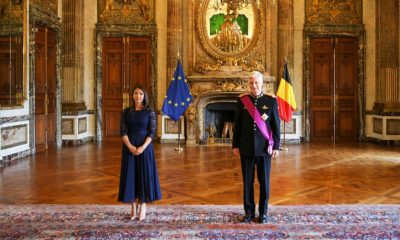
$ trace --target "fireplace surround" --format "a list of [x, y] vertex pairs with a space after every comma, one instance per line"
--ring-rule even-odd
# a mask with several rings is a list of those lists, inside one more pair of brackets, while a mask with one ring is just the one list
[[[247, 83], [250, 73], [245, 72], [241, 72], [237, 74], [194, 75], [188, 76], [187, 78], [194, 100], [186, 112], [186, 144], [206, 144], [209, 136], [207, 129], [210, 125], [219, 126], [220, 127], [223, 118], [228, 118], [231, 120], [235, 105], [237, 101], [237, 97], [248, 90]], [[264, 76], [264, 92], [268, 94], [273, 94], [275, 78], [271, 76]], [[231, 113], [218, 113], [225, 115], [216, 118], [210, 115], [210, 111], [226, 111]], [[217, 118], [217, 122], [212, 122], [216, 120]]]

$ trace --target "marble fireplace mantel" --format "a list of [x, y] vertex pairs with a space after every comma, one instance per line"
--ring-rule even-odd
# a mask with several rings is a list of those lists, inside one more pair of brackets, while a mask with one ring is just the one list
[[[240, 72], [240, 73], [231, 74], [227, 73], [220, 73], [212, 75], [195, 75], [187, 76], [187, 80], [194, 99], [186, 112], [186, 124], [187, 144], [194, 144], [204, 142], [205, 132], [205, 109], [207, 105], [213, 103], [232, 102], [236, 102], [239, 94], [248, 91], [247, 80], [248, 82], [249, 73]], [[264, 92], [270, 94], [274, 94], [274, 86], [275, 78], [271, 76], [264, 76]]]

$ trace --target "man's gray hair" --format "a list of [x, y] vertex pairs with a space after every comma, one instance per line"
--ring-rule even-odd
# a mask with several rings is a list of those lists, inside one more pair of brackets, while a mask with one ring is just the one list
[[253, 71], [250, 75], [249, 77], [251, 77], [249, 78], [253, 77], [257, 79], [262, 81], [260, 82], [263, 82], [263, 74], [261, 72], [257, 71]]

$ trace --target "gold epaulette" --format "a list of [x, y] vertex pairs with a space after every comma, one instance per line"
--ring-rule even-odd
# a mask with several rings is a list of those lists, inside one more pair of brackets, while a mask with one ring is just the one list
[[247, 95], [250, 95], [250, 93], [243, 93], [239, 95], [239, 98]]
[[274, 94], [263, 94], [272, 98], [276, 98], [277, 96]]

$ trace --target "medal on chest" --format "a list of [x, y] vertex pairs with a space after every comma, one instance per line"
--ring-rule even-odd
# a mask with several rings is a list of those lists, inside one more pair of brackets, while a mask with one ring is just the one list
[[264, 121], [268, 119], [268, 115], [265, 113], [261, 115], [261, 117]]

